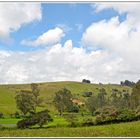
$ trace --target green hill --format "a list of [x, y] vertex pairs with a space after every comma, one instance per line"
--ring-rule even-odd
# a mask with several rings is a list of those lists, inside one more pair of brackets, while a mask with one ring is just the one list
[[[42, 83], [38, 83], [40, 90], [40, 94], [43, 98], [46, 103], [46, 107], [52, 111], [53, 113], [55, 110], [55, 109], [52, 103], [53, 97], [54, 97], [54, 93], [60, 89], [64, 88], [64, 87], [68, 89], [72, 92], [73, 96], [82, 100], [86, 100], [85, 99], [82, 95], [83, 92], [91, 91], [92, 92], [95, 94], [97, 94], [100, 88], [105, 88], [106, 91], [108, 96], [111, 94], [112, 90], [113, 89], [117, 89], [121, 91], [126, 90], [128, 90], [130, 94], [131, 92], [132, 88], [125, 86], [123, 86], [115, 84], [91, 84], [79, 82], [74, 82], [67, 81], [63, 82], [54, 82]], [[0, 85], [0, 112], [4, 112], [2, 113], [7, 114], [14, 113], [16, 110], [17, 112], [15, 100], [16, 92], [17, 91], [19, 91], [21, 89], [30, 89], [30, 84], [17, 84], [15, 85]]]

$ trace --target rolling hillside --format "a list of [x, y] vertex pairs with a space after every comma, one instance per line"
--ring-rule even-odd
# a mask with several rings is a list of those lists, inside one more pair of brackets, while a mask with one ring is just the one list
[[[53, 112], [55, 112], [55, 109], [52, 103], [53, 97], [54, 97], [54, 93], [60, 89], [65, 87], [66, 88], [70, 90], [72, 92], [73, 96], [82, 100], [86, 100], [85, 99], [82, 95], [82, 93], [87, 91], [91, 91], [95, 94], [97, 94], [99, 89], [101, 88], [105, 88], [108, 96], [111, 94], [112, 89], [117, 89], [121, 91], [124, 90], [124, 89], [129, 91], [129, 93], [131, 93], [131, 89], [130, 87], [117, 85], [111, 84], [90, 84], [78, 82], [74, 82], [66, 81], [64, 82], [54, 82], [42, 83], [38, 83], [40, 90], [40, 94], [42, 98], [43, 98], [46, 103], [46, 107], [50, 109]], [[18, 84], [16, 85], [0, 85], [0, 112], [4, 112], [2, 113], [7, 114], [13, 113], [17, 110], [16, 108], [15, 99], [16, 91], [20, 90], [21, 89], [30, 89], [30, 84]]]

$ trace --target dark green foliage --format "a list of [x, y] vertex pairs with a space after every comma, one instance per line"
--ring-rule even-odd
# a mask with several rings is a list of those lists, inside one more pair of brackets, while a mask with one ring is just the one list
[[0, 118], [4, 118], [4, 115], [1, 111], [0, 114]]
[[45, 111], [42, 111], [32, 115], [32, 116], [29, 117], [31, 118], [28, 118], [21, 120], [17, 123], [17, 127], [20, 128], [24, 128], [22, 129], [26, 128], [30, 128], [29, 127], [37, 124], [38, 125], [41, 127], [45, 124], [49, 122], [50, 121], [52, 121], [52, 119], [50, 115], [49, 116], [49, 111], [47, 110], [43, 110]]
[[55, 93], [55, 96], [53, 101], [56, 108], [60, 114], [61, 115], [62, 115], [64, 111], [69, 111], [72, 105], [73, 104], [71, 98], [72, 100], [72, 96], [71, 91], [67, 90], [69, 89], [63, 88], [65, 89], [59, 90], [59, 91]]
[[135, 83], [128, 80], [123, 81], [125, 82], [121, 81], [120, 84], [123, 86], [128, 86], [132, 87], [136, 84]]
[[74, 104], [74, 105], [71, 106], [69, 110], [69, 112], [73, 112], [78, 113], [79, 111], [79, 106]]
[[84, 92], [83, 95], [83, 97], [91, 97], [93, 93], [91, 92]]
[[82, 82], [83, 83], [90, 83], [90, 80], [83, 79]]

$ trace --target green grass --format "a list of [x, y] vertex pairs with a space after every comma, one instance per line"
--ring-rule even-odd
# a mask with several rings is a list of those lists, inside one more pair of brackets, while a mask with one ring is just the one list
[[140, 137], [140, 121], [135, 121], [137, 122], [132, 122], [116, 124], [104, 125], [100, 126], [82, 127], [70, 128], [66, 127], [52, 128], [32, 129], [27, 129], [23, 130], [17, 129], [0, 129], [0, 137]]
[[2, 118], [4, 119], [0, 119], [0, 125], [3, 124], [15, 124], [21, 119], [11, 118]]
[[[40, 83], [38, 84], [40, 89], [40, 94], [43, 98], [46, 103], [46, 107], [49, 108], [50, 111], [55, 112], [56, 112], [56, 110], [53, 105], [52, 101], [54, 96], [54, 93], [60, 89], [66, 87], [64, 88], [70, 89], [75, 98], [76, 97], [81, 98], [79, 99], [84, 100], [86, 99], [82, 96], [82, 92], [88, 91], [92, 91], [95, 95], [96, 94], [98, 93], [98, 89], [103, 87], [104, 88], [105, 88], [108, 94], [107, 93], [108, 97], [110, 95], [113, 88], [115, 88], [121, 91], [124, 89], [126, 89], [130, 92], [131, 92], [131, 88], [129, 87], [117, 85], [109, 84], [100, 85], [98, 84], [89, 84], [78, 82], [72, 82], [67, 81], [63, 82], [56, 82]], [[16, 85], [0, 85], [0, 112], [2, 112], [7, 115], [8, 113], [8, 115], [17, 111], [16, 107], [15, 98], [16, 94], [15, 92], [21, 89], [30, 89], [30, 84], [18, 84]]]

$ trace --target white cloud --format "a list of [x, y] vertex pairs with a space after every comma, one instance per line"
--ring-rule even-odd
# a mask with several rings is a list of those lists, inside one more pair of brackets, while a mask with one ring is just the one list
[[57, 28], [51, 29], [49, 30], [38, 37], [37, 39], [33, 40], [24, 40], [20, 43], [24, 44], [22, 45], [33, 46], [48, 45], [53, 45], [59, 42], [61, 38], [65, 35], [63, 30], [61, 28], [55, 27]]
[[26, 24], [31, 22], [35, 20], [40, 20], [42, 15], [41, 12], [41, 4], [37, 3], [25, 3], [21, 2], [11, 3], [2, 3], [1, 1], [0, 6], [0, 39], [4, 40], [5, 38], [9, 38], [9, 34], [14, 31], [18, 30], [23, 24]]
[[[132, 5], [129, 3], [99, 3], [96, 8], [96, 12], [98, 12], [104, 9], [110, 8], [114, 8], [116, 10], [120, 13], [127, 12], [127, 17], [125, 21], [121, 22], [119, 21], [118, 17], [113, 17], [109, 20], [104, 20], [94, 23], [91, 24], [86, 30], [83, 34], [82, 41], [83, 45], [85, 46], [89, 46], [95, 48], [101, 48], [105, 51], [106, 51], [110, 52], [113, 56], [121, 60], [118, 70], [115, 69], [115, 67], [109, 68], [115, 63], [110, 63], [109, 67], [107, 66], [112, 72], [116, 73], [116, 77], [120, 75], [122, 76], [122, 78], [126, 76], [126, 79], [135, 80], [135, 81], [139, 79], [140, 73], [140, 54], [139, 56], [140, 50], [140, 42], [139, 38], [140, 34], [140, 20], [138, 12], [139, 13], [140, 12], [139, 8], [140, 4], [138, 3], [132, 3]], [[121, 81], [121, 76], [120, 79]]]
[[120, 79], [119, 75], [116, 79], [116, 74], [121, 64], [121, 59], [115, 58], [112, 59], [112, 55], [108, 53], [110, 52], [104, 51], [94, 51], [90, 53], [86, 53], [86, 51], [82, 48], [77, 48], [73, 47], [72, 42], [73, 41], [69, 40], [65, 42], [63, 46], [61, 44], [57, 44], [48, 49], [46, 48], [42, 50], [33, 52], [14, 52], [0, 51], [0, 66], [1, 64], [0, 70], [1, 76], [0, 83], [24, 83], [37, 82], [52, 81], [71, 80], [76, 81], [80, 81], [84, 78], [88, 78], [89, 79], [93, 81], [91, 82], [115, 82], [119, 80]]

